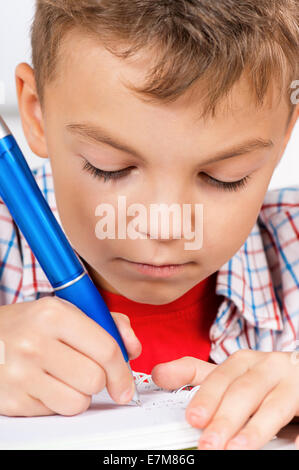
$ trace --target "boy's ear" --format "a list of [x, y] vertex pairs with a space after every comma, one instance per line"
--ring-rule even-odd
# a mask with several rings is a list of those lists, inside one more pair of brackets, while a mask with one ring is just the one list
[[44, 126], [41, 108], [37, 93], [34, 72], [31, 66], [25, 63], [22, 63], [17, 66], [15, 71], [16, 87], [18, 101], [19, 111], [22, 123], [23, 130], [29, 146], [36, 155], [43, 158], [48, 158], [47, 148], [44, 131]]

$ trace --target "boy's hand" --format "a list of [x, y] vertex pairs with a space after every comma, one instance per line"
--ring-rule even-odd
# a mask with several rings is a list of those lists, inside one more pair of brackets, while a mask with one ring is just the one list
[[[0, 414], [11, 416], [32, 416], [58, 414], [67, 415], [74, 415], [86, 410], [90, 405], [92, 394], [98, 393], [106, 386], [111, 398], [119, 403], [128, 403], [133, 395], [134, 381], [117, 342], [106, 331], [74, 305], [60, 298], [47, 296], [35, 301], [13, 304], [0, 307], [0, 339], [4, 348], [4, 359], [0, 363]], [[137, 357], [141, 351], [141, 346], [132, 329], [128, 317], [122, 314], [112, 313], [131, 360]], [[131, 390], [131, 395], [121, 397], [125, 392]]]
[[295, 416], [299, 416], [299, 363], [298, 352], [262, 352], [251, 350], [239, 350], [233, 354], [221, 364], [215, 365], [192, 357], [188, 357], [155, 366], [152, 372], [153, 380], [158, 386], [169, 389], [179, 388], [185, 384], [197, 385], [201, 386], [188, 405], [186, 412], [186, 419], [193, 427], [204, 428], [199, 441], [198, 449], [258, 449], [264, 446], [281, 428], [289, 423]]

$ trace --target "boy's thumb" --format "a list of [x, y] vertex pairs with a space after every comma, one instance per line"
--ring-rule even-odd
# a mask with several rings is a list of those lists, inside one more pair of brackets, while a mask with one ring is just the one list
[[135, 334], [133, 329], [132, 329], [129, 317], [127, 315], [117, 312], [110, 312], [114, 320], [122, 338], [124, 342], [130, 360], [137, 358], [141, 354], [142, 348], [141, 344], [139, 340]]

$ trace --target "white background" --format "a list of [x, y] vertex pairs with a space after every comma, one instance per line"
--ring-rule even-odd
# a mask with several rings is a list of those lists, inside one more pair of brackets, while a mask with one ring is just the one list
[[[31, 53], [29, 32], [34, 12], [34, 0], [0, 0], [0, 92], [0, 112], [13, 132], [30, 166], [33, 168], [45, 162], [34, 155], [29, 148], [23, 133], [18, 113], [15, 85], [14, 71], [17, 64], [24, 61], [31, 64]], [[283, 158], [274, 173], [270, 185], [270, 189], [292, 185], [299, 185], [299, 121], [296, 126]], [[5, 92], [5, 104], [1, 100], [3, 93], [3, 88]]]

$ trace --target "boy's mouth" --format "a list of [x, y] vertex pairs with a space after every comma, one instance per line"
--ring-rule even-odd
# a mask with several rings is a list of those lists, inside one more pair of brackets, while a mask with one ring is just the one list
[[174, 264], [172, 263], [157, 264], [141, 263], [136, 262], [125, 259], [122, 259], [131, 265], [135, 269], [142, 274], [153, 277], [169, 277], [176, 274], [183, 272], [186, 266], [191, 264], [191, 262]]

